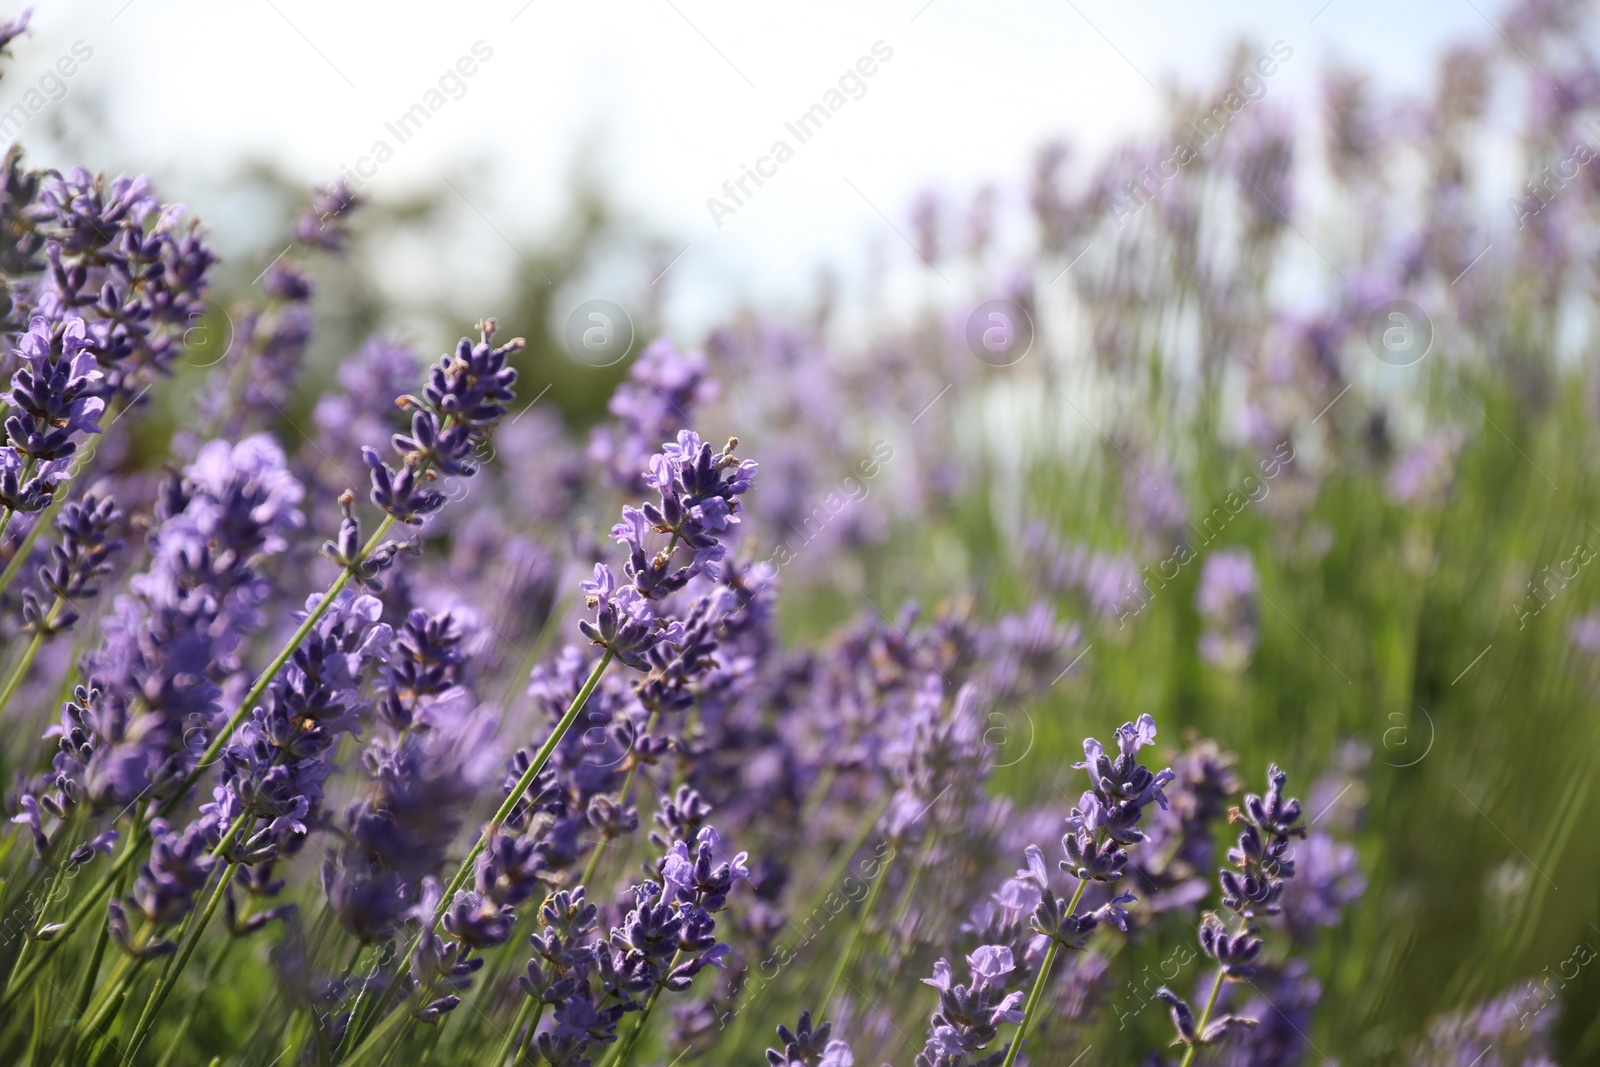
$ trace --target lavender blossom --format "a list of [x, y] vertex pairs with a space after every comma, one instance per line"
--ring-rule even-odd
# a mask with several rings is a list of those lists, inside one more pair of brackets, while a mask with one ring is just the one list
[[[319, 398], [312, 412], [312, 421], [316, 427], [318, 452], [329, 457], [358, 455], [362, 444], [386, 438], [393, 432], [397, 411], [392, 400], [412, 389], [422, 370], [422, 360], [404, 345], [373, 337], [358, 352], [342, 361], [337, 372], [338, 388], [329, 390]], [[336, 458], [335, 470], [327, 472], [329, 477], [340, 477]]]
[[[163, 820], [154, 820], [151, 826], [152, 842], [149, 861], [140, 868], [126, 903], [136, 909], [146, 920], [150, 931], [173, 925], [186, 916], [193, 907], [196, 897], [206, 885], [217, 861], [210, 851], [217, 841], [215, 820], [202, 818], [181, 831], [172, 830]], [[172, 942], [156, 940], [152, 932], [137, 942], [130, 937], [122, 905], [112, 901], [109, 921], [112, 940], [125, 951], [144, 959], [168, 954], [177, 947]]]
[[939, 1007], [933, 1016], [927, 1041], [915, 1060], [916, 1067], [978, 1067], [993, 1060], [976, 1056], [995, 1041], [1001, 1024], [1022, 1022], [1024, 1015], [1021, 1006], [1025, 995], [1019, 990], [1007, 991], [1008, 977], [1016, 970], [1011, 950], [1005, 946], [983, 945], [966, 958], [973, 979], [967, 984], [956, 984], [949, 961], [941, 958], [935, 966], [933, 977], [922, 981], [940, 991]]
[[4, 422], [6, 444], [0, 448], [0, 503], [10, 512], [36, 513], [50, 504], [56, 483], [67, 477], [67, 461], [77, 449], [77, 437], [100, 433], [99, 419], [106, 402], [97, 394], [101, 377], [83, 319], [73, 315], [54, 320], [42, 315], [34, 318], [13, 355], [23, 364], [13, 375], [9, 392], [0, 395], [9, 409]]
[[1060, 677], [1062, 672], [1071, 666], [1072, 659], [1082, 642], [1082, 634], [1078, 625], [1058, 623], [1054, 610], [1045, 601], [1035, 601], [1024, 615], [1004, 615], [994, 628], [987, 686], [996, 701], [1003, 703], [1025, 697], [1046, 688]]
[[45, 253], [50, 265], [43, 284], [31, 298], [36, 311], [53, 320], [79, 314], [85, 319], [90, 348], [106, 378], [99, 393], [107, 402], [131, 400], [152, 375], [167, 373], [180, 352], [182, 334], [200, 314], [208, 273], [216, 258], [200, 237], [197, 224], [180, 225], [181, 207], [162, 207], [144, 178], [124, 175], [110, 181], [78, 167], [66, 175], [49, 174], [42, 182], [35, 210], [46, 238]]
[[91, 684], [63, 706], [61, 725], [49, 734], [61, 741], [54, 774], [40, 789], [55, 788], [56, 803], [63, 805], [87, 798], [97, 810], [121, 808], [152, 789], [158, 798], [189, 773], [217, 724], [224, 687], [237, 685], [239, 642], [264, 623], [260, 604], [268, 592], [257, 567], [287, 546], [283, 535], [301, 524], [299, 483], [284, 469], [284, 455], [268, 437], [255, 437], [234, 445], [214, 441], [169, 487], [158, 514], [162, 520], [150, 536], [151, 564], [130, 582], [131, 595], [120, 597], [98, 627], [105, 640], [83, 660]]
[[348, 236], [347, 230], [348, 216], [365, 201], [352, 190], [345, 179], [340, 178], [316, 190], [307, 209], [297, 221], [295, 229], [296, 239], [305, 244], [317, 245], [334, 252], [343, 252]]
[[1258, 575], [1252, 557], [1247, 550], [1220, 550], [1209, 555], [1203, 564], [1195, 601], [1196, 608], [1206, 623], [1206, 629], [1200, 639], [1200, 655], [1208, 661], [1226, 670], [1237, 671], [1247, 665], [1258, 641], [1255, 599]]
[[768, 1048], [766, 1052], [767, 1062], [773, 1067], [853, 1067], [855, 1057], [845, 1041], [831, 1039], [832, 1022], [823, 1022], [813, 1027], [810, 1010], [802, 1010], [797, 1026], [793, 1031], [781, 1023], [777, 1029], [781, 1049]]
[[[667, 670], [675, 659], [685, 670], [702, 659], [705, 637], [695, 633], [710, 621], [713, 606], [697, 609], [687, 622], [666, 622], [657, 618], [655, 603], [686, 586], [695, 576], [717, 577], [727, 551], [724, 542], [739, 519], [740, 497], [751, 488], [758, 464], [733, 455], [738, 440], [730, 438], [724, 451], [716, 453], [692, 431], [685, 430], [652, 459], [646, 482], [658, 494], [658, 502], [648, 502], [641, 508], [623, 507], [623, 521], [613, 527], [611, 538], [629, 547], [629, 560], [623, 565], [627, 584], [619, 585], [610, 568], [597, 562], [592, 580], [581, 583], [587, 604], [598, 612], [594, 621], [582, 620], [579, 629], [595, 644], [607, 648], [626, 665], [640, 671]], [[669, 660], [649, 655], [663, 639], [679, 648]], [[666, 545], [653, 553], [647, 546], [654, 534], [671, 535]], [[686, 563], [677, 559], [681, 551], [690, 554]]]
[[589, 449], [590, 459], [606, 468], [615, 486], [633, 494], [646, 489], [650, 458], [662, 442], [691, 427], [694, 412], [714, 397], [715, 387], [707, 375], [707, 361], [703, 352], [681, 355], [668, 339], [662, 338], [650, 343], [630, 369], [628, 379], [616, 390], [607, 407], [620, 423], [620, 427], [600, 426], [594, 431]]
[[12, 41], [26, 33], [33, 12], [33, 8], [26, 8], [21, 14], [13, 18], [0, 21], [0, 56], [11, 58], [9, 47]]
[[1575, 649], [1588, 655], [1600, 655], [1600, 608], [1575, 617], [1569, 621], [1567, 628], [1569, 641]]
[[41, 634], [48, 637], [70, 630], [79, 617], [74, 602], [95, 597], [100, 591], [91, 583], [112, 568], [111, 557], [124, 546], [124, 541], [113, 534], [123, 523], [123, 515], [112, 498], [91, 491], [79, 502], [67, 503], [54, 522], [61, 535], [61, 542], [51, 547], [49, 560], [38, 572], [39, 593], [31, 588], [23, 592], [24, 632]]
[[[1212, 1003], [1224, 982], [1244, 982], [1254, 974], [1263, 945], [1256, 919], [1280, 914], [1285, 883], [1297, 874], [1290, 839], [1306, 837], [1300, 802], [1282, 794], [1288, 776], [1274, 764], [1268, 770], [1269, 788], [1265, 796], [1247, 795], [1242, 806], [1230, 812], [1230, 820], [1244, 824], [1236, 845], [1227, 855], [1235, 869], [1221, 869], [1222, 904], [1239, 922], [1232, 931], [1216, 913], [1207, 912], [1198, 928], [1201, 951], [1220, 966], [1213, 987]], [[1256, 1028], [1260, 1021], [1256, 1017], [1224, 1014], [1212, 1019], [1210, 1006], [1196, 1024], [1190, 1007], [1164, 986], [1158, 995], [1169, 1005], [1178, 1034], [1177, 1043], [1192, 1046], [1223, 1043], [1231, 1033]]]
[[470, 458], [511, 403], [516, 371], [508, 365], [509, 357], [524, 346], [520, 338], [494, 348], [490, 343], [496, 328], [493, 319], [480, 322], [481, 340], [475, 344], [463, 337], [454, 354], [441, 357], [430, 369], [422, 397], [404, 396], [397, 403], [413, 413], [410, 435], [396, 434], [391, 443], [401, 459], [400, 468], [391, 467], [371, 446], [362, 450], [371, 472], [371, 500], [395, 519], [415, 525], [444, 505], [445, 495], [425, 486], [440, 474], [471, 477], [477, 470]]
[[1385, 488], [1391, 499], [1398, 503], [1417, 507], [1436, 508], [1444, 505], [1454, 474], [1455, 457], [1465, 442], [1464, 434], [1452, 429], [1431, 432], [1406, 453], [1394, 462], [1385, 480]]
[[423, 895], [424, 879], [436, 870], [461, 825], [463, 807], [488, 777], [495, 757], [481, 746], [494, 721], [476, 715], [471, 691], [459, 684], [461, 632], [451, 617], [412, 612], [389, 643], [387, 662], [374, 704], [382, 730], [362, 755], [371, 779], [365, 795], [349, 803], [342, 817], [346, 843], [323, 864], [322, 884], [337, 917], [363, 941], [381, 941]]
[[1124, 504], [1130, 529], [1139, 535], [1150, 549], [1167, 552], [1184, 538], [1183, 530], [1188, 521], [1188, 509], [1180, 486], [1171, 465], [1160, 455], [1146, 454], [1136, 467], [1130, 464], [1123, 472], [1122, 481]]
[[[314, 626], [269, 687], [265, 700], [233, 735], [223, 751], [222, 782], [215, 790], [215, 801], [200, 810], [216, 817], [221, 833], [232, 831], [237, 820], [246, 820], [231, 857], [256, 865], [297, 849], [311, 827], [320, 823], [324, 780], [332, 772], [332, 751], [342, 735], [356, 733], [366, 705], [359, 691], [370, 666], [386, 657], [391, 628], [379, 622], [382, 606], [376, 598], [343, 591]], [[316, 593], [308, 598], [302, 620], [315, 610], [322, 597]]]
[[1518, 983], [1505, 993], [1469, 1007], [1444, 1014], [1430, 1022], [1425, 1040], [1411, 1042], [1406, 1062], [1413, 1067], [1449, 1067], [1478, 1060], [1481, 1067], [1552, 1067], [1556, 1063], [1551, 1032], [1558, 1018], [1558, 1010], [1545, 1011], [1546, 1004], [1532, 981]]

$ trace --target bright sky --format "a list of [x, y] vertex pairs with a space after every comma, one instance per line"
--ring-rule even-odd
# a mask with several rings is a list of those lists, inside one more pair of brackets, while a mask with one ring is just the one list
[[[359, 164], [382, 139], [394, 153], [371, 172], [366, 191], [380, 199], [434, 186], [446, 172], [474, 174], [455, 194], [471, 204], [460, 236], [480, 270], [502, 269], [511, 255], [505, 240], [553, 228], [575, 160], [582, 160], [631, 209], [685, 249], [674, 267], [668, 317], [693, 329], [742, 297], [799, 301], [810, 291], [819, 263], [856, 261], [873, 241], [900, 246], [911, 199], [929, 185], [967, 196], [990, 179], [1015, 198], [1038, 142], [1066, 134], [1088, 155], [1154, 122], [1167, 84], [1209, 85], [1228, 45], [1241, 35], [1295, 50], [1269, 90], [1287, 102], [1308, 101], [1320, 62], [1330, 55], [1367, 67], [1386, 88], [1413, 89], [1430, 81], [1440, 43], [1486, 33], [1501, 9], [1487, 0], [1205, 0], [987, 0], [821, 0], [785, 7], [718, 0], [627, 0], [573, 5], [540, 0], [353, 5], [314, 0], [44, 0], [0, 88], [0, 110], [23, 97], [78, 40], [94, 51], [32, 122], [75, 130], [94, 167], [145, 170], [211, 222], [221, 241], [266, 242], [239, 204], [229, 204], [223, 178], [245, 157], [270, 158], [309, 184]], [[714, 225], [705, 203], [783, 137], [796, 150], [737, 212]], [[803, 145], [784, 129], [877, 47], [880, 58], [823, 130]], [[387, 127], [418, 102], [438, 107], [404, 142]], [[461, 263], [442, 257], [407, 264], [424, 278]]]

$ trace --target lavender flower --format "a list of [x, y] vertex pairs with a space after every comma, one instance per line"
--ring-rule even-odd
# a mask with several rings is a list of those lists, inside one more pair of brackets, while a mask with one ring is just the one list
[[[152, 842], [149, 861], [143, 865], [134, 881], [127, 903], [144, 916], [150, 931], [176, 923], [189, 913], [199, 892], [206, 886], [216, 862], [210, 852], [217, 839], [215, 821], [203, 817], [180, 832], [172, 830], [163, 820], [155, 820], [151, 826]], [[122, 905], [112, 901], [109, 921], [112, 939], [126, 952], [145, 959], [169, 953], [177, 947], [172, 942], [155, 940], [152, 932], [137, 941], [130, 937]]]
[[1255, 600], [1257, 575], [1252, 557], [1247, 550], [1221, 550], [1208, 555], [1202, 568], [1194, 605], [1207, 625], [1199, 644], [1201, 657], [1225, 670], [1240, 671], [1248, 662], [1258, 641]]
[[984, 945], [966, 958], [973, 979], [967, 984], [955, 984], [949, 961], [941, 959], [935, 964], [933, 977], [922, 981], [940, 991], [939, 1006], [933, 1016], [927, 1041], [915, 1060], [916, 1067], [976, 1067], [993, 1061], [975, 1056], [996, 1040], [1001, 1023], [1020, 1023], [1025, 1015], [1020, 1009], [1024, 995], [1020, 990], [1007, 991], [1007, 978], [1016, 969], [1012, 953], [1006, 946]]
[[198, 316], [214, 256], [200, 238], [197, 223], [180, 226], [181, 207], [162, 207], [144, 178], [124, 175], [110, 181], [78, 167], [65, 176], [50, 173], [42, 182], [35, 210], [47, 239], [45, 251], [49, 264], [46, 281], [31, 298], [37, 312], [53, 320], [75, 314], [84, 317], [91, 349], [106, 377], [100, 393], [106, 400], [130, 400], [152, 374], [166, 373], [179, 354], [182, 335]]
[[61, 805], [88, 798], [97, 810], [123, 807], [152, 788], [158, 797], [187, 775], [215, 729], [223, 687], [237, 685], [239, 642], [264, 623], [260, 605], [268, 591], [257, 567], [286, 547], [285, 533], [301, 525], [299, 484], [284, 468], [284, 455], [268, 437], [255, 437], [231, 446], [224, 442], [211, 443], [169, 488], [160, 510], [161, 522], [149, 537], [152, 557], [148, 570], [130, 580], [131, 595], [119, 598], [99, 628], [105, 640], [84, 659], [91, 684], [63, 707], [61, 725], [49, 735], [61, 739], [53, 776], [39, 788], [53, 788]]
[[23, 592], [24, 632], [53, 636], [71, 629], [79, 617], [73, 602], [92, 598], [100, 592], [91, 582], [112, 568], [111, 557], [124, 546], [124, 541], [113, 534], [123, 524], [123, 515], [112, 498], [91, 491], [79, 502], [68, 503], [54, 521], [62, 540], [51, 547], [50, 560], [38, 571], [38, 583], [54, 600], [46, 600], [42, 593], [29, 589]]
[[810, 1010], [802, 1010], [797, 1026], [793, 1031], [781, 1023], [777, 1029], [781, 1049], [768, 1048], [766, 1052], [767, 1062], [773, 1067], [853, 1067], [854, 1061], [853, 1053], [844, 1041], [831, 1039], [832, 1022], [823, 1022], [813, 1027]]
[[1558, 1018], [1558, 1011], [1544, 1011], [1546, 1005], [1532, 981], [1518, 983], [1503, 994], [1464, 1009], [1448, 1012], [1430, 1022], [1425, 1040], [1411, 1042], [1406, 1062], [1413, 1067], [1451, 1067], [1477, 1059], [1482, 1067], [1553, 1067], [1555, 1062], [1551, 1031]]
[[1600, 655], [1600, 608], [1575, 617], [1569, 621], [1567, 628], [1569, 640], [1575, 649], [1589, 655]]
[[[1244, 982], [1254, 975], [1263, 944], [1255, 919], [1281, 913], [1280, 901], [1286, 882], [1296, 874], [1290, 839], [1307, 835], [1300, 823], [1302, 812], [1300, 801], [1283, 796], [1287, 775], [1274, 764], [1268, 770], [1269, 787], [1265, 796], [1247, 795], [1242, 806], [1231, 811], [1229, 820], [1245, 824], [1236, 845], [1227, 855], [1235, 869], [1222, 868], [1219, 876], [1223, 905], [1239, 920], [1233, 931], [1214, 913], [1208, 912], [1198, 927], [1202, 952], [1220, 965], [1213, 989], [1212, 1002], [1224, 982]], [[1210, 1006], [1197, 1023], [1187, 1003], [1163, 986], [1159, 994], [1169, 1006], [1178, 1032], [1177, 1043], [1193, 1046], [1221, 1043], [1233, 1032], [1257, 1027], [1258, 1018], [1225, 1014], [1212, 1020]]]
[[1130, 528], [1140, 536], [1149, 548], [1166, 553], [1184, 538], [1183, 530], [1188, 520], [1188, 509], [1180, 486], [1171, 465], [1158, 454], [1146, 454], [1136, 468], [1130, 464], [1123, 472], [1122, 481], [1124, 504]]
[[445, 355], [431, 367], [422, 397], [404, 396], [397, 402], [413, 415], [410, 435], [396, 434], [391, 441], [402, 462], [398, 470], [384, 461], [376, 450], [367, 446], [362, 453], [371, 471], [372, 501], [397, 520], [416, 525], [444, 504], [446, 496], [425, 486], [441, 473], [470, 478], [477, 466], [469, 459], [510, 404], [517, 372], [507, 364], [510, 356], [524, 346], [520, 337], [496, 348], [490, 345], [496, 326], [492, 319], [480, 323], [481, 340], [475, 344], [463, 337], [453, 355]]
[[346, 179], [340, 178], [316, 191], [307, 209], [297, 221], [295, 231], [296, 239], [305, 244], [317, 245], [334, 252], [342, 252], [348, 237], [347, 228], [348, 217], [364, 200], [351, 189]]
[[337, 917], [363, 941], [381, 941], [423, 894], [423, 879], [436, 870], [462, 823], [462, 808], [489, 776], [495, 755], [481, 746], [494, 721], [474, 714], [472, 691], [458, 684], [461, 633], [449, 616], [432, 616], [412, 612], [390, 643], [388, 662], [375, 704], [382, 730], [361, 757], [371, 777], [366, 794], [347, 805], [343, 818], [346, 843], [323, 864], [322, 884]]
[[[391, 628], [379, 622], [382, 606], [376, 598], [343, 591], [319, 620], [273, 681], [265, 701], [233, 735], [223, 753], [222, 784], [215, 789], [215, 802], [200, 809], [215, 816], [221, 833], [232, 830], [237, 819], [247, 820], [232, 856], [254, 865], [277, 858], [281, 852], [293, 851], [321, 817], [322, 783], [332, 770], [332, 751], [342, 735], [356, 733], [366, 705], [358, 693], [370, 666], [386, 657]], [[321, 595], [309, 596], [302, 620], [317, 608]]]
[[[312, 420], [318, 430], [318, 451], [330, 458], [359, 454], [361, 444], [383, 439], [392, 433], [397, 412], [392, 400], [412, 389], [422, 370], [422, 360], [405, 346], [375, 337], [366, 342], [358, 352], [342, 361], [337, 372], [338, 388], [329, 390], [319, 398], [312, 412]], [[328, 472], [330, 477], [338, 475], [336, 470]]]
[[1465, 442], [1465, 436], [1452, 428], [1429, 433], [1409, 451], [1395, 461], [1385, 480], [1385, 490], [1396, 503], [1420, 507], [1438, 508], [1445, 503], [1454, 473], [1455, 457]]
[[0, 55], [10, 59], [11, 55], [9, 48], [10, 43], [27, 31], [33, 8], [27, 8], [19, 15], [13, 18], [0, 21]]
[[1045, 601], [1035, 601], [1024, 615], [1008, 615], [1001, 618], [994, 630], [987, 685], [996, 701], [1004, 703], [1040, 691], [1058, 679], [1083, 641], [1081, 631], [1075, 624], [1058, 624], [1054, 610]]
[[646, 489], [650, 458], [662, 442], [690, 428], [694, 412], [714, 397], [715, 387], [707, 376], [707, 361], [703, 352], [681, 355], [668, 339], [662, 338], [651, 343], [632, 366], [627, 380], [616, 390], [607, 407], [622, 425], [597, 427], [592, 436], [589, 451], [590, 459], [606, 468], [615, 486], [633, 494]]
[[34, 318], [13, 355], [24, 364], [13, 374], [10, 391], [0, 395], [10, 410], [4, 421], [6, 444], [0, 448], [0, 503], [10, 512], [35, 513], [50, 505], [56, 483], [68, 476], [66, 460], [77, 450], [77, 436], [100, 433], [99, 418], [106, 404], [97, 392], [101, 377], [83, 319], [69, 315], [56, 320], [41, 315]]
[[[627, 666], [643, 671], [669, 672], [676, 661], [679, 673], [696, 670], [703, 660], [714, 604], [697, 609], [685, 623], [658, 620], [654, 603], [683, 588], [696, 576], [717, 577], [727, 550], [723, 542], [739, 519], [740, 497], [751, 488], [758, 464], [733, 455], [738, 440], [730, 438], [724, 451], [716, 453], [692, 431], [685, 430], [652, 459], [646, 483], [657, 492], [659, 502], [648, 502], [641, 508], [623, 507], [623, 521], [612, 528], [613, 539], [629, 547], [629, 559], [624, 565], [625, 585], [619, 586], [610, 568], [597, 562], [592, 580], [581, 583], [587, 604], [598, 612], [594, 621], [582, 620], [580, 630], [595, 644], [606, 648]], [[652, 660], [649, 655], [663, 639], [679, 647], [673, 656]], [[667, 545], [652, 553], [648, 546], [653, 534], [671, 535]], [[686, 563], [677, 559], [682, 551], [690, 555]]]
[[1304, 1062], [1312, 1048], [1307, 1036], [1313, 1026], [1313, 1012], [1321, 997], [1322, 989], [1304, 961], [1296, 959], [1256, 977], [1253, 984], [1260, 992], [1245, 1002], [1233, 1026], [1234, 1035], [1218, 1052], [1218, 1062], [1231, 1067], [1291, 1067]]

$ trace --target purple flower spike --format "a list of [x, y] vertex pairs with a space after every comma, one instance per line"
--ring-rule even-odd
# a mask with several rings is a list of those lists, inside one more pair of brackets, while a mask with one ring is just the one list
[[1019, 990], [1007, 992], [1005, 977], [1016, 973], [1011, 949], [1002, 945], [983, 945], [970, 955], [967, 960], [973, 976], [970, 984], [956, 984], [949, 961], [941, 958], [935, 965], [933, 978], [922, 980], [940, 991], [939, 1007], [933, 1014], [925, 1046], [915, 1059], [916, 1067], [944, 1067], [949, 1064], [979, 1062], [975, 1055], [996, 1041], [1000, 1024], [1021, 1022], [1024, 1013], [1021, 1009], [1024, 994]]
[[853, 1053], [845, 1042], [831, 1039], [832, 1023], [823, 1022], [813, 1027], [812, 1016], [809, 1010], [802, 1010], [797, 1027], [792, 1031], [782, 1023], [776, 1028], [782, 1050], [770, 1048], [765, 1051], [769, 1067], [853, 1067], [854, 1061]]
[[593, 580], [580, 583], [587, 603], [598, 611], [594, 621], [580, 620], [579, 630], [596, 645], [608, 648], [623, 664], [640, 671], [647, 671], [651, 668], [646, 656], [663, 636], [650, 603], [632, 585], [617, 589], [614, 575], [606, 564], [596, 563]]
[[[1229, 820], [1245, 824], [1236, 845], [1227, 855], [1235, 869], [1221, 869], [1222, 903], [1237, 920], [1232, 929], [1222, 916], [1207, 912], [1197, 931], [1202, 952], [1219, 965], [1214, 989], [1225, 983], [1245, 982], [1255, 975], [1264, 946], [1255, 918], [1280, 914], [1279, 900], [1287, 880], [1295, 875], [1295, 865], [1289, 857], [1290, 839], [1307, 835], [1300, 823], [1302, 807], [1298, 800], [1283, 795], [1288, 776], [1274, 764], [1268, 768], [1269, 787], [1265, 796], [1248, 795], [1241, 808], [1232, 809]], [[1198, 1035], [1188, 1006], [1168, 995], [1180, 1044], [1218, 1044], [1234, 1034], [1256, 1028], [1258, 1020], [1252, 1017], [1228, 1015], [1206, 1020]]]
[[497, 325], [491, 318], [480, 322], [480, 341], [461, 338], [454, 353], [443, 356], [430, 368], [422, 398], [402, 395], [396, 403], [412, 412], [411, 435], [395, 435], [390, 443], [402, 461], [399, 469], [389, 466], [375, 448], [364, 447], [361, 453], [370, 470], [372, 501], [400, 522], [417, 525], [445, 504], [446, 495], [427, 486], [441, 474], [470, 478], [478, 469], [468, 459], [485, 441], [514, 398], [511, 388], [518, 376], [508, 360], [525, 345], [520, 337], [496, 348], [490, 344]]

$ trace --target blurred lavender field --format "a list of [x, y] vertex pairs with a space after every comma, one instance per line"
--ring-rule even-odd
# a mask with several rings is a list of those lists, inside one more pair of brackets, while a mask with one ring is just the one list
[[[0, 779], [10, 831], [0, 844], [0, 1059], [17, 1064], [733, 1064], [954, 1067], [1370, 1063], [1499, 1067], [1600, 1062], [1600, 848], [1593, 786], [1600, 692], [1600, 375], [1593, 310], [1600, 236], [1600, 25], [1588, 4], [1530, 0], [1479, 17], [1415, 93], [1386, 88], [1363, 66], [1319, 59], [1314, 108], [1277, 88], [1312, 59], [1288, 40], [1242, 41], [1168, 101], [1160, 126], [1102, 154], [1050, 139], [1026, 174], [870, 206], [883, 227], [866, 275], [824, 268], [809, 301], [752, 300], [691, 331], [670, 308], [675, 267], [693, 246], [580, 170], [562, 228], [537, 242], [507, 237], [455, 181], [403, 198], [380, 193], [359, 161], [313, 192], [263, 164], [230, 175], [229, 211], [248, 204], [249, 226], [213, 236], [201, 199], [173, 206], [167, 177], [32, 169], [34, 133], [56, 154], [75, 144], [33, 122], [93, 59], [67, 47], [53, 77], [18, 86], [0, 205], [7, 394], [0, 462]], [[710, 227], [738, 226], [788, 164], [895, 71], [895, 47], [868, 40], [706, 203]], [[461, 306], [456, 292], [398, 296], [397, 264], [462, 256], [463, 202], [514, 267], [491, 307]], [[470, 47], [435, 108], [451, 108], [501, 58]], [[30, 47], [24, 21], [12, 21], [8, 54]]]

